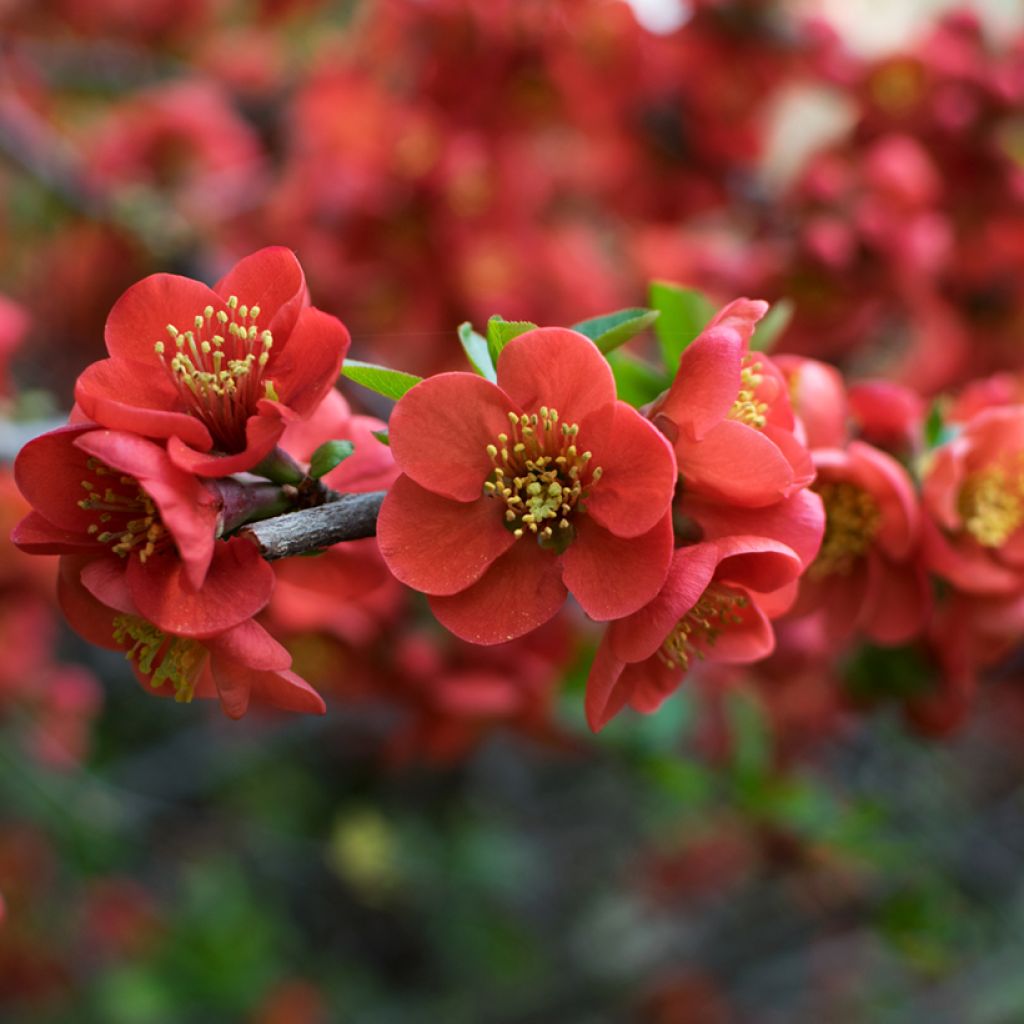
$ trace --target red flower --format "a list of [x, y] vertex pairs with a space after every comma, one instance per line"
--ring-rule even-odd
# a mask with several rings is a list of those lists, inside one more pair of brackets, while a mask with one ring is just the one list
[[931, 593], [928, 578], [919, 560], [920, 512], [912, 482], [903, 467], [888, 454], [856, 440], [844, 449], [817, 449], [813, 454], [818, 476], [813, 486], [824, 502], [826, 518], [825, 533], [820, 552], [802, 580], [798, 612], [822, 611], [830, 639], [836, 644], [858, 629], [879, 644], [904, 644], [923, 629], [931, 610]]
[[242, 260], [212, 289], [197, 281], [169, 274], [154, 274], [128, 289], [111, 310], [104, 333], [110, 357], [87, 368], [76, 383], [76, 400], [87, 417], [110, 428], [166, 439], [173, 463], [198, 475], [216, 477], [251, 469], [273, 449], [289, 421], [309, 416], [335, 382], [350, 338], [339, 320], [310, 307], [303, 272], [291, 250], [268, 247]]
[[924, 555], [929, 568], [961, 590], [974, 594], [1020, 594], [1024, 585], [1024, 406], [993, 407], [972, 417], [960, 435], [937, 450], [923, 480], [924, 524]]
[[652, 712], [679, 686], [694, 658], [731, 663], [753, 662], [770, 654], [775, 644], [770, 619], [787, 611], [790, 600], [790, 585], [801, 572], [801, 558], [786, 546], [765, 538], [734, 536], [720, 541], [697, 544], [676, 549], [666, 583], [654, 601], [639, 611], [610, 624], [601, 641], [587, 682], [586, 711], [591, 728], [597, 732], [628, 703], [637, 711]]
[[650, 417], [673, 443], [680, 472], [687, 490], [723, 501], [750, 506], [769, 505], [796, 492], [813, 480], [814, 472], [806, 449], [793, 433], [797, 426], [789, 403], [785, 378], [766, 356], [746, 351], [755, 325], [768, 308], [765, 302], [739, 298], [722, 309], [683, 354], [671, 388], [651, 408]]
[[83, 584], [103, 602], [115, 605], [122, 590], [126, 590], [134, 606], [161, 629], [200, 637], [212, 635], [245, 621], [267, 604], [273, 587], [273, 571], [246, 540], [214, 541], [220, 504], [208, 486], [175, 466], [159, 445], [134, 435], [78, 423], [35, 438], [19, 454], [15, 464], [16, 483], [35, 509], [17, 525], [11, 538], [22, 550], [43, 554], [80, 554], [89, 556], [83, 566]]
[[141, 683], [148, 691], [186, 703], [195, 697], [218, 697], [224, 712], [231, 718], [241, 718], [252, 703], [299, 712], [322, 714], [326, 709], [322, 699], [306, 682], [290, 670], [291, 656], [265, 629], [249, 617], [221, 632], [200, 638], [160, 629], [141, 615], [124, 587], [120, 592], [108, 591], [112, 604], [102, 602], [83, 584], [86, 578], [81, 557], [67, 556], [61, 558], [57, 597], [70, 624], [83, 638], [101, 647], [124, 651]]
[[401, 582], [430, 595], [430, 604], [441, 623], [465, 640], [489, 645], [523, 635], [554, 616], [570, 590], [590, 617], [604, 621], [632, 613], [652, 599], [664, 581], [673, 547], [669, 507], [677, 475], [670, 445], [638, 412], [616, 398], [611, 368], [591, 341], [569, 329], [541, 328], [522, 335], [506, 345], [498, 360], [496, 385], [469, 373], [440, 374], [417, 385], [395, 406], [390, 425], [391, 450], [402, 473], [384, 502], [378, 522], [378, 541], [390, 569]]

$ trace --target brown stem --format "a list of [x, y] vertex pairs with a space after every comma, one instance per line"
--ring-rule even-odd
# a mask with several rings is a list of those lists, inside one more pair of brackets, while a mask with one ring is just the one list
[[294, 512], [245, 526], [239, 533], [255, 541], [264, 559], [271, 560], [318, 551], [343, 541], [375, 536], [377, 516], [386, 491], [339, 495], [337, 499], [321, 506]]

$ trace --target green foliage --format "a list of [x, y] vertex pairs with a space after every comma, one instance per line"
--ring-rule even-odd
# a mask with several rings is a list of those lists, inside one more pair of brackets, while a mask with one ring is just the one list
[[342, 369], [342, 375], [368, 389], [389, 398], [398, 399], [423, 379], [415, 375], [373, 364], [352, 360], [346, 360]]
[[663, 281], [655, 281], [650, 284], [649, 305], [661, 314], [654, 325], [665, 367], [671, 375], [676, 371], [682, 353], [697, 336], [716, 310], [713, 304], [702, 292]]
[[750, 343], [751, 350], [770, 353], [791, 321], [795, 310], [793, 302], [788, 299], [781, 299], [772, 306], [764, 317], [757, 325]]
[[496, 371], [487, 339], [474, 330], [471, 323], [467, 321], [459, 325], [457, 331], [460, 342], [467, 357], [474, 371], [492, 382], [496, 382]]
[[657, 367], [627, 352], [615, 351], [608, 354], [608, 361], [612, 369], [619, 398], [638, 408], [650, 403], [670, 385], [671, 379]]
[[330, 440], [320, 445], [314, 452], [311, 458], [309, 474], [313, 479], [320, 479], [339, 465], [354, 453], [354, 444], [349, 440]]
[[572, 328], [593, 340], [599, 349], [607, 354], [639, 334], [657, 321], [660, 315], [659, 311], [642, 308], [628, 308], [593, 318], [574, 324]]
[[500, 353], [508, 342], [518, 336], [536, 328], [537, 324], [526, 321], [506, 321], [498, 314], [489, 319], [487, 327], [487, 343], [492, 362], [496, 366]]
[[390, 447], [389, 432], [387, 428], [383, 428], [379, 430], [371, 431], [372, 436], [379, 442]]

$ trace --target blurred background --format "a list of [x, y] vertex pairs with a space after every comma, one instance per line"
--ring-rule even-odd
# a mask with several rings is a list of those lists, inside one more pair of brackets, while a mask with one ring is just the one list
[[[1012, 656], [968, 699], [960, 694], [927, 720], [907, 712], [907, 695], [944, 686], [921, 650], [860, 648], [834, 662], [794, 642], [758, 670], [697, 672], [655, 717], [625, 716], [594, 738], [583, 721], [582, 688], [595, 637], [571, 610], [527, 641], [475, 650], [442, 633], [422, 603], [391, 583], [357, 604], [314, 598], [282, 579], [268, 616], [330, 708], [319, 721], [255, 715], [230, 723], [215, 708], [147, 698], [120, 656], [87, 647], [64, 628], [52, 599], [54, 565], [3, 546], [0, 558], [0, 1020], [22, 1024], [326, 1023], [649, 1024], [1016, 1024], [1024, 1019], [1024, 661]], [[784, 303], [791, 315], [777, 349], [835, 362], [849, 379], [884, 375], [929, 399], [981, 375], [1020, 371], [1024, 352], [1024, 8], [1015, 0], [968, 5], [918, 0], [166, 0], [0, 0], [0, 511], [6, 532], [26, 510], [8, 471], [20, 443], [68, 414], [75, 375], [103, 353], [103, 319], [120, 292], [147, 273], [170, 270], [211, 281], [252, 249], [280, 243], [298, 251], [315, 304], [339, 316], [353, 333], [353, 355], [421, 374], [464, 366], [454, 328], [493, 315], [559, 325], [643, 302], [652, 277], [699, 287], [722, 302], [742, 293]], [[387, 404], [354, 387], [345, 394], [360, 411], [386, 418]]]

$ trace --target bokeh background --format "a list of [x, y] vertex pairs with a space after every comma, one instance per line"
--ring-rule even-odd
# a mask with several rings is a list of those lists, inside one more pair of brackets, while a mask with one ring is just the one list
[[[52, 601], [53, 564], [0, 550], [0, 1019], [18, 1024], [324, 1024], [462, 1024], [804, 1024], [1019, 1024], [1024, 1014], [1024, 661], [1011, 655], [974, 695], [949, 694], [919, 651], [861, 648], [830, 668], [799, 644], [758, 670], [696, 673], [655, 717], [626, 716], [595, 739], [582, 720], [582, 687], [595, 638], [571, 611], [528, 640], [483, 651], [444, 636], [423, 604], [389, 583], [358, 604], [312, 598], [283, 582], [269, 611], [304, 674], [326, 693], [330, 713], [317, 721], [255, 715], [230, 723], [215, 708], [158, 701], [140, 691], [121, 657], [86, 647], [63, 627]], [[850, 378], [885, 375], [928, 399], [981, 375], [1020, 371], [1024, 360], [1024, 9], [1014, 0], [969, 6], [901, 0], [692, 0], [0, 0], [0, 514], [6, 531], [25, 511], [8, 469], [18, 445], [68, 413], [76, 373], [103, 353], [103, 321], [114, 299], [140, 276], [163, 269], [211, 280], [256, 247], [284, 243], [299, 252], [315, 304], [341, 317], [353, 334], [353, 355], [421, 374], [462, 366], [455, 326], [494, 315], [560, 325], [644, 301], [651, 278], [679, 281], [720, 299], [761, 295], [789, 311], [777, 348], [832, 361]], [[907, 714], [908, 694], [936, 692], [941, 714]], [[362, 411], [386, 418], [387, 403], [353, 387], [346, 395]]]

